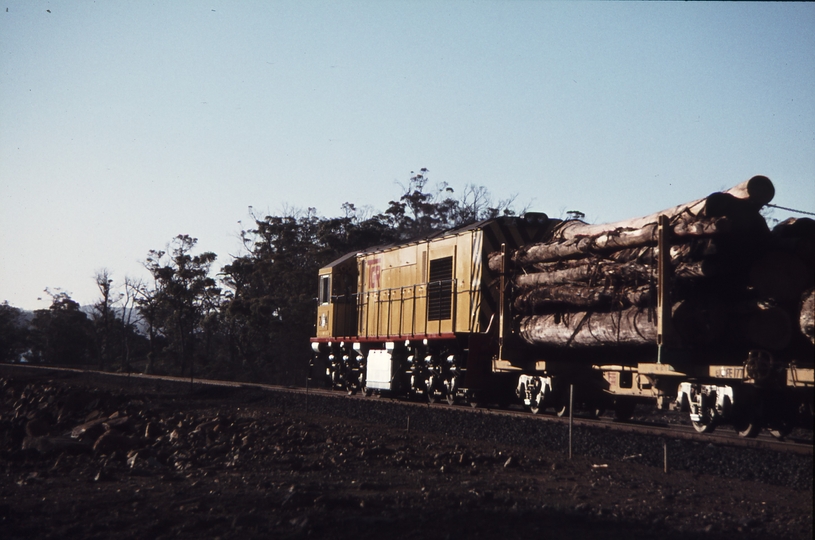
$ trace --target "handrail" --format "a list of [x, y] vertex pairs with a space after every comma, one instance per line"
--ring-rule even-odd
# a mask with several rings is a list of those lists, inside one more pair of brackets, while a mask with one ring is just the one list
[[[457, 287], [457, 279], [445, 279], [404, 286], [384, 288], [355, 293], [331, 296], [331, 304], [343, 303], [357, 308], [356, 320], [357, 332], [365, 337], [380, 336], [384, 337], [416, 335], [417, 314], [416, 302], [421, 299], [427, 300], [429, 296], [427, 292], [431, 286], [451, 285], [450, 291], [451, 297], [450, 318], [444, 319], [437, 319], [437, 334], [442, 334], [442, 324], [446, 321], [450, 321], [454, 331], [457, 318], [457, 295], [461, 293]], [[404, 323], [407, 318], [405, 314], [405, 291], [410, 291], [410, 299], [413, 303], [410, 311], [411, 315], [409, 332], [405, 333]], [[394, 292], [399, 290], [399, 318], [396, 330], [392, 328]], [[371, 295], [375, 295], [376, 308], [375, 313], [371, 313], [372, 304]], [[383, 309], [387, 310], [387, 319], [384, 323], [383, 329], [382, 313]], [[425, 286], [425, 292], [419, 296], [417, 288]], [[428, 325], [431, 321], [425, 320], [425, 331], [429, 330]], [[385, 292], [388, 300], [384, 301], [380, 297]], [[364, 333], [360, 331], [364, 325]]]

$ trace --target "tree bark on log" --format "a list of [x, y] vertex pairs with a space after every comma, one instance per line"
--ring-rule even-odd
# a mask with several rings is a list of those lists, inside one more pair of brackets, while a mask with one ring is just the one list
[[803, 334], [808, 338], [811, 343], [815, 344], [815, 289], [805, 292], [802, 298], [799, 320], [800, 328]]
[[[561, 241], [550, 240], [519, 249], [512, 257], [517, 264], [524, 266], [538, 262], [545, 262], [593, 256], [607, 256], [625, 249], [643, 247], [654, 247], [657, 243], [657, 223], [649, 223], [638, 229], [620, 228], [603, 232], [595, 236], [577, 236]], [[694, 220], [680, 219], [674, 223], [671, 230], [675, 236], [683, 240], [691, 238], [723, 235], [732, 231], [734, 227], [733, 223], [727, 216]], [[743, 220], [745, 228], [752, 224], [752, 218]]]
[[[656, 264], [657, 248], [641, 246], [623, 249], [598, 257], [587, 257], [571, 259], [560, 259], [549, 261], [537, 262], [524, 266], [532, 273], [539, 271], [545, 272], [581, 266], [598, 262], [635, 263], [645, 265]], [[671, 262], [676, 267], [680, 262], [698, 259], [718, 253], [717, 243], [714, 238], [695, 238], [687, 242], [671, 246], [670, 251]], [[493, 252], [488, 255], [488, 265], [491, 272], [500, 273], [500, 252]]]
[[815, 277], [811, 268], [807, 265], [795, 254], [780, 250], [769, 251], [753, 264], [749, 274], [750, 278], [750, 284], [758, 291], [762, 298], [773, 299], [782, 304], [795, 305], [800, 301], [801, 295], [815, 284]]
[[685, 237], [694, 236], [698, 237], [719, 235], [728, 233], [733, 229], [732, 221], [726, 217], [711, 218], [691, 220], [680, 219], [673, 225], [672, 230], [674, 234], [679, 237]]
[[[788, 314], [781, 308], [753, 303], [729, 308], [717, 302], [708, 303], [681, 301], [673, 305], [671, 321], [683, 345], [690, 348], [717, 346], [723, 343], [749, 343], [759, 347], [775, 351], [784, 349], [790, 342], [792, 325]], [[656, 317], [648, 307], [633, 306], [626, 309], [609, 312], [582, 311], [570, 313], [556, 313], [521, 317], [519, 329], [521, 337], [530, 344], [558, 347], [579, 348], [648, 345], [656, 344]]]
[[515, 262], [523, 266], [531, 263], [583, 257], [590, 255], [601, 255], [630, 247], [655, 245], [657, 224], [660, 215], [666, 215], [671, 221], [673, 233], [679, 236], [701, 236], [723, 234], [740, 226], [733, 219], [742, 222], [741, 228], [751, 228], [761, 206], [773, 199], [774, 188], [770, 180], [762, 176], [757, 176], [725, 192], [714, 193], [705, 198], [661, 211], [647, 216], [606, 224], [591, 225], [575, 220], [563, 222], [554, 227], [550, 240], [517, 250], [513, 258]]
[[522, 338], [530, 344], [568, 348], [579, 348], [625, 346], [642, 346], [656, 343], [656, 319], [645, 309], [633, 307], [622, 311], [607, 313], [582, 312], [567, 314], [553, 314], [530, 316], [521, 319], [519, 331]]
[[789, 345], [792, 337], [792, 322], [786, 311], [776, 306], [757, 306], [757, 309], [752, 309], [743, 322], [739, 334], [735, 338], [748, 341], [759, 347], [773, 351], [781, 351]]
[[[758, 348], [782, 352], [792, 345], [796, 317], [804, 335], [813, 343], [813, 294], [801, 300], [801, 292], [814, 286], [813, 254], [815, 223], [811, 220], [788, 220], [771, 231], [758, 211], [774, 196], [774, 187], [766, 177], [756, 177], [729, 190], [641, 218], [594, 226], [574, 220], [554, 225], [548, 240], [518, 249], [512, 256], [513, 307], [520, 335], [529, 344], [563, 348], [615, 347], [656, 344], [656, 315], [652, 306], [657, 255], [657, 221], [660, 215], [668, 215], [670, 226], [670, 259], [673, 272], [671, 323], [683, 347], [693, 350]], [[490, 254], [488, 265], [493, 272], [500, 272], [500, 253]]]
[[573, 309], [586, 310], [606, 310], [612, 307], [619, 309], [634, 306], [649, 306], [651, 286], [647, 285], [614, 289], [599, 286], [593, 287], [582, 285], [561, 285], [554, 287], [540, 287], [519, 291], [515, 296], [513, 306], [518, 313], [530, 315], [567, 306]]
[[702, 199], [679, 205], [642, 217], [605, 224], [591, 225], [576, 221], [564, 222], [555, 234], [556, 239], [566, 240], [580, 236], [594, 236], [620, 229], [640, 229], [649, 224], [656, 223], [660, 215], [665, 215], [670, 219], [684, 214], [685, 219], [701, 217], [719, 217], [734, 213], [740, 213], [748, 208], [756, 212], [764, 205], [770, 202], [774, 196], [775, 191], [772, 182], [765, 176], [756, 176], [725, 191], [714, 193]]
[[[622, 345], [656, 345], [656, 316], [649, 307], [632, 306], [626, 309], [604, 313], [585, 311], [563, 314], [559, 313], [521, 317], [519, 334], [528, 344], [558, 347], [606, 347]], [[720, 341], [727, 333], [729, 317], [725, 307], [716, 303], [707, 304], [682, 300], [674, 304], [672, 309], [671, 322], [682, 343], [689, 347], [707, 347]]]
[[[514, 279], [514, 284], [521, 289], [526, 289], [543, 286], [549, 287], [573, 283], [599, 283], [604, 280], [611, 279], [614, 283], [633, 284], [641, 284], [656, 278], [656, 268], [651, 265], [643, 265], [635, 263], [622, 263], [588, 260], [582, 265], [570, 265], [562, 269], [523, 274], [517, 275]], [[686, 279], [707, 278], [722, 274], [724, 270], [714, 261], [705, 260], [701, 261], [679, 264], [674, 270], [674, 274], [677, 278]]]
[[567, 285], [562, 285], [555, 287], [538, 287], [516, 294], [513, 305], [518, 312], [531, 314], [543, 310], [559, 306], [567, 305], [579, 309], [588, 309], [612, 305], [612, 292], [600, 287], [594, 287]]

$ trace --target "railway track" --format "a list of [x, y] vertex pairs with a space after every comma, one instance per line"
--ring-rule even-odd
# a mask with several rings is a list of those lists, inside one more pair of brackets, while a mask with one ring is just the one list
[[51, 371], [101, 377], [122, 382], [129, 380], [150, 381], [161, 381], [177, 384], [188, 384], [202, 386], [255, 389], [303, 396], [303, 402], [307, 408], [309, 396], [318, 396], [331, 399], [370, 400], [396, 404], [409, 408], [433, 409], [531, 420], [552, 425], [560, 425], [567, 430], [570, 423], [575, 432], [586, 429], [601, 430], [642, 435], [669, 440], [679, 440], [740, 448], [748, 448], [806, 456], [813, 456], [813, 440], [802, 437], [779, 440], [764, 432], [754, 439], [741, 438], [725, 426], [712, 433], [700, 434], [689, 425], [681, 424], [677, 415], [676, 421], [654, 420], [637, 420], [621, 421], [606, 417], [592, 418], [578, 412], [571, 418], [545, 414], [533, 415], [519, 408], [495, 408], [488, 406], [473, 408], [466, 406], [437, 403], [431, 405], [427, 403], [376, 396], [350, 395], [344, 392], [320, 388], [299, 387], [160, 375], [151, 375], [135, 373], [116, 373], [87, 369], [56, 366], [36, 366], [13, 364], [3, 364], [6, 372], [41, 371]]

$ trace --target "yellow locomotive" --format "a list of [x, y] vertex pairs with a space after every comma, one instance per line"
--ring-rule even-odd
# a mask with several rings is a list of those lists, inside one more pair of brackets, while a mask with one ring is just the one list
[[502, 297], [498, 283], [500, 276], [489, 270], [488, 255], [501, 249], [514, 248], [540, 239], [553, 222], [544, 214], [528, 213], [521, 217], [499, 217], [398, 245], [384, 246], [345, 255], [320, 270], [316, 337], [312, 339], [315, 373], [326, 373], [331, 385], [355, 391], [424, 395], [431, 401], [444, 397], [451, 403], [460, 398], [473, 400], [476, 389], [484, 390], [498, 344]]

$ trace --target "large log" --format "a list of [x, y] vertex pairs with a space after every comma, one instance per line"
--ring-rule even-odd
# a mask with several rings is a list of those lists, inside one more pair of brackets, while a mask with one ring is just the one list
[[[533, 263], [596, 256], [609, 256], [621, 250], [642, 247], [652, 247], [657, 245], [657, 223], [648, 223], [639, 229], [619, 228], [609, 231], [604, 231], [594, 236], [577, 236], [562, 240], [550, 240], [519, 249], [512, 257], [515, 262], [523, 266]], [[720, 217], [696, 219], [687, 219], [682, 215], [671, 224], [671, 232], [681, 241], [686, 241], [692, 238], [725, 235], [737, 229], [760, 235], [762, 231], [756, 231], [756, 219], [762, 220], [761, 224], [766, 230], [766, 222], [757, 214], [742, 219], [736, 223], [726, 217]], [[582, 222], [563, 222], [562, 228], [574, 223], [587, 225]]]
[[719, 217], [700, 219], [680, 219], [675, 222], [672, 227], [672, 231], [675, 236], [682, 237], [698, 237], [718, 235], [729, 233], [733, 228], [733, 223], [728, 217]]
[[547, 272], [543, 271], [529, 274], [520, 274], [515, 277], [514, 282], [518, 287], [527, 288], [541, 286], [548, 286], [580, 282], [599, 282], [608, 277], [612, 277], [620, 281], [630, 282], [646, 280], [655, 272], [647, 266], [634, 263], [597, 262], [573, 266]]
[[[792, 324], [789, 317], [785, 311], [777, 307], [754, 303], [737, 306], [727, 306], [714, 302], [680, 301], [673, 305], [671, 321], [684, 348], [707, 348], [725, 343], [738, 344], [748, 344], [775, 351], [782, 350], [790, 344]], [[520, 319], [519, 331], [522, 338], [532, 345], [569, 348], [580, 348], [647, 345], [656, 343], [656, 315], [647, 307], [632, 306], [626, 309], [608, 312], [581, 311], [572, 313], [557, 313], [525, 316]]]
[[656, 319], [647, 309], [633, 307], [622, 311], [607, 313], [582, 312], [566, 314], [553, 314], [530, 316], [521, 319], [519, 330], [521, 336], [526, 342], [535, 345], [575, 348], [606, 347], [613, 346], [641, 346], [656, 343]]
[[523, 314], [535, 314], [553, 310], [567, 306], [572, 310], [602, 310], [627, 308], [633, 305], [642, 306], [649, 306], [651, 288], [648, 284], [634, 287], [623, 287], [616, 289], [598, 286], [561, 285], [554, 287], [540, 287], [520, 291], [516, 294], [513, 304], [516, 311]]
[[587, 309], [611, 305], [614, 292], [602, 287], [597, 287], [566, 285], [561, 285], [554, 287], [540, 287], [517, 292], [513, 305], [518, 312], [531, 314], [560, 306], [567, 305], [574, 309]]
[[[610, 261], [620, 263], [633, 262], [646, 265], [656, 264], [658, 251], [656, 247], [639, 246], [620, 250], [600, 256], [569, 259], [559, 259], [537, 262], [524, 266], [531, 273], [541, 271], [545, 272], [595, 263], [599, 261]], [[672, 245], [670, 249], [671, 262], [675, 267], [682, 262], [699, 260], [707, 256], [716, 254], [719, 250], [716, 238], [692, 238], [691, 240], [680, 244]], [[491, 272], [500, 273], [501, 265], [501, 252], [493, 252], [488, 255], [488, 265]]]
[[803, 334], [815, 345], [815, 289], [813, 289], [804, 293], [801, 303], [799, 322], [800, 328]]
[[753, 178], [723, 192], [714, 193], [705, 198], [672, 207], [646, 216], [605, 224], [590, 225], [577, 221], [568, 221], [561, 224], [555, 234], [557, 239], [565, 240], [581, 236], [595, 236], [621, 229], [633, 230], [641, 229], [647, 225], [657, 223], [659, 216], [664, 215], [671, 219], [683, 215], [687, 218], [708, 217], [721, 217], [733, 213], [740, 213], [747, 209], [752, 209], [756, 212], [764, 205], [770, 202], [774, 196], [774, 187], [771, 181], [765, 176], [754, 176]]
[[770, 201], [775, 193], [770, 180], [762, 176], [757, 176], [725, 192], [715, 193], [705, 198], [671, 208], [646, 216], [612, 223], [592, 225], [576, 220], [565, 221], [554, 227], [550, 238], [546, 241], [519, 249], [513, 256], [514, 261], [523, 266], [531, 263], [606, 254], [623, 249], [640, 246], [651, 246], [656, 244], [657, 221], [662, 214], [669, 218], [674, 236], [697, 236], [716, 235], [729, 232], [735, 228], [755, 229], [759, 220], [766, 229], [765, 224], [758, 214], [760, 207]]
[[782, 238], [815, 238], [815, 220], [808, 218], [789, 218], [774, 226], [772, 230], [773, 235]]
[[734, 337], [737, 341], [746, 340], [759, 347], [775, 351], [783, 350], [789, 345], [792, 337], [792, 323], [787, 312], [776, 306], [759, 305], [749, 313], [742, 331]]
[[809, 266], [815, 265], [815, 220], [808, 218], [790, 218], [774, 226], [772, 230], [774, 245], [778, 248], [795, 254]]
[[[656, 279], [656, 268], [652, 265], [646, 265], [634, 263], [618, 263], [611, 261], [597, 261], [589, 259], [583, 264], [568, 265], [563, 268], [517, 275], [514, 279], [514, 284], [523, 289], [527, 289], [542, 286], [554, 286], [572, 283], [600, 283], [606, 280], [610, 280], [615, 283], [641, 284]], [[705, 260], [696, 262], [682, 263], [673, 268], [676, 277], [681, 279], [694, 278], [707, 278], [723, 274], [726, 270], [721, 263], [711, 260]]]
[[811, 267], [804, 263], [796, 254], [780, 250], [775, 250], [767, 252], [753, 264], [750, 270], [750, 285], [758, 291], [760, 296], [765, 299], [772, 299], [782, 304], [795, 305], [800, 301], [801, 295], [815, 284], [815, 277]]
[[[656, 244], [656, 224], [651, 224], [640, 230], [620, 230], [613, 233], [605, 233], [597, 237], [579, 237], [560, 242], [545, 242], [531, 245], [517, 250], [513, 255], [513, 261], [518, 265], [526, 267], [540, 263], [586, 258], [610, 258], [623, 261], [626, 254], [653, 248]], [[680, 243], [672, 246], [672, 258], [677, 246], [685, 246], [701, 239], [708, 240], [725, 237], [727, 243], [742, 244], [757, 243], [768, 231], [765, 221], [757, 214], [754, 218], [741, 222], [739, 234], [726, 234], [733, 232], [728, 221], [720, 217], [717, 221], [708, 221], [696, 224], [682, 222], [681, 235], [677, 235]], [[711, 235], [715, 238], [703, 238]]]

